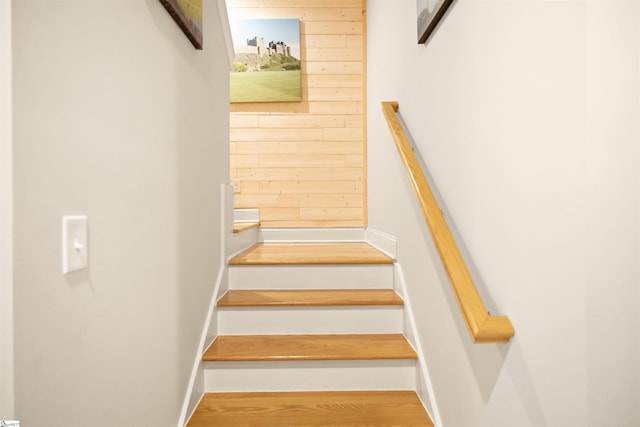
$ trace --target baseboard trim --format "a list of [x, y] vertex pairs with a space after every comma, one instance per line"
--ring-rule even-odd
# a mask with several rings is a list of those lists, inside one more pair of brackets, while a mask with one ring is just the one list
[[370, 244], [395, 260], [397, 256], [397, 240], [394, 236], [372, 228], [367, 228], [365, 231], [365, 240]]
[[229, 236], [233, 236], [232, 230], [233, 214], [233, 188], [228, 184], [220, 184], [220, 206], [221, 212], [220, 221], [221, 249], [220, 264], [214, 288], [211, 294], [209, 304], [198, 345], [196, 349], [191, 372], [179, 418], [177, 427], [183, 427], [194, 412], [205, 391], [205, 377], [204, 366], [202, 362], [202, 356], [211, 339], [212, 330], [217, 331], [216, 303], [224, 283], [228, 281], [228, 272], [226, 251]]
[[233, 224], [237, 222], [243, 223], [259, 221], [260, 217], [259, 209], [235, 209], [234, 192], [233, 186], [224, 183], [222, 187], [223, 196], [222, 200], [223, 206], [222, 208], [224, 221], [222, 225], [223, 239], [222, 243], [223, 247], [224, 258], [223, 262], [227, 264], [229, 260], [255, 244], [259, 239], [259, 228], [252, 228], [239, 233], [233, 233]]
[[227, 254], [225, 258], [225, 263], [227, 263], [233, 258], [243, 252], [247, 249], [258, 243], [259, 239], [259, 228], [247, 230], [241, 233], [232, 233], [229, 237], [229, 243], [227, 246]]
[[204, 366], [202, 362], [202, 355], [208, 343], [210, 334], [211, 320], [215, 318], [216, 304], [223, 277], [226, 277], [226, 263], [220, 269], [217, 278], [214, 290], [210, 301], [208, 310], [198, 346], [185, 398], [183, 404], [178, 424], [178, 427], [183, 427], [191, 416], [205, 392], [204, 383]]
[[404, 300], [405, 318], [405, 335], [414, 348], [418, 355], [416, 370], [416, 387], [418, 396], [419, 396], [436, 427], [441, 427], [442, 423], [430, 374], [426, 362], [425, 357], [417, 329], [415, 318], [413, 312], [411, 300], [407, 292], [407, 287], [401, 265], [397, 262], [394, 265], [394, 285], [397, 291]]

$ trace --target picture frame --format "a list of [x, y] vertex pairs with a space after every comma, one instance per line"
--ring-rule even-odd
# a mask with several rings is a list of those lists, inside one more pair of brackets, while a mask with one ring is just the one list
[[454, 0], [417, 0], [417, 20], [418, 42], [420, 44], [425, 44], [429, 37], [434, 31]]
[[235, 54], [230, 77], [230, 103], [265, 103], [302, 102], [300, 19], [237, 19], [230, 22]]
[[203, 50], [203, 0], [159, 0], [196, 49]]

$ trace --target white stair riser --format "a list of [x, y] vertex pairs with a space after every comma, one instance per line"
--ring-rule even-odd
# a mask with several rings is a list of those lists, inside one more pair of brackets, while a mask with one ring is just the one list
[[403, 306], [351, 306], [347, 307], [224, 307], [218, 308], [218, 330], [220, 335], [290, 334], [365, 334], [388, 333], [403, 333]]
[[229, 277], [230, 289], [354, 289], [381, 288], [386, 289], [393, 288], [394, 273], [392, 265], [303, 265], [299, 266], [229, 266]]
[[260, 222], [260, 213], [259, 209], [234, 209], [234, 214], [233, 216], [234, 222]]
[[365, 360], [363, 361], [286, 361], [264, 362], [205, 362], [205, 392], [283, 391], [360, 390], [407, 390], [416, 388], [415, 360]]
[[364, 228], [277, 228], [261, 228], [260, 239], [266, 242], [345, 242], [349, 241], [354, 242], [358, 242], [365, 241], [365, 236], [366, 232]]

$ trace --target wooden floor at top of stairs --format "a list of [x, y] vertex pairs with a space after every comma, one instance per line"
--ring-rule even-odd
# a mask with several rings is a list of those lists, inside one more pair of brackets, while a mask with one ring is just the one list
[[310, 264], [393, 264], [393, 259], [365, 242], [321, 242], [317, 243], [305, 242], [281, 242], [275, 243], [268, 242], [257, 244], [246, 250], [231, 260], [229, 265], [271, 265]]
[[274, 307], [316, 306], [354, 306], [373, 305], [378, 306], [403, 305], [403, 301], [397, 293], [391, 289], [335, 289], [325, 290], [314, 289], [310, 290], [230, 290], [216, 303], [220, 307], [265, 307], [270, 306]]
[[340, 392], [297, 392], [259, 393], [206, 393], [186, 427], [211, 427], [215, 426], [236, 427], [290, 427], [294, 426], [323, 427], [361, 426], [432, 427], [434, 426], [414, 391], [342, 391]]
[[260, 222], [234, 222], [233, 227], [233, 233], [239, 233], [243, 231], [251, 229], [260, 227]]
[[226, 335], [218, 336], [204, 354], [202, 361], [253, 361], [316, 360], [378, 360], [401, 359], [417, 359], [417, 354], [402, 334], [339, 334], [335, 335]]

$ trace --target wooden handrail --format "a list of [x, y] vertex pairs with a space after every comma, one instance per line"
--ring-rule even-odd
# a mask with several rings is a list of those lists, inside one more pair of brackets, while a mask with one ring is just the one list
[[399, 120], [397, 116], [398, 102], [382, 102], [383, 111], [403, 163], [407, 171], [413, 188], [421, 207], [423, 214], [448, 277], [471, 338], [474, 343], [508, 342], [514, 334], [513, 326], [506, 316], [493, 316], [488, 313], [475, 285], [436, 200]]

